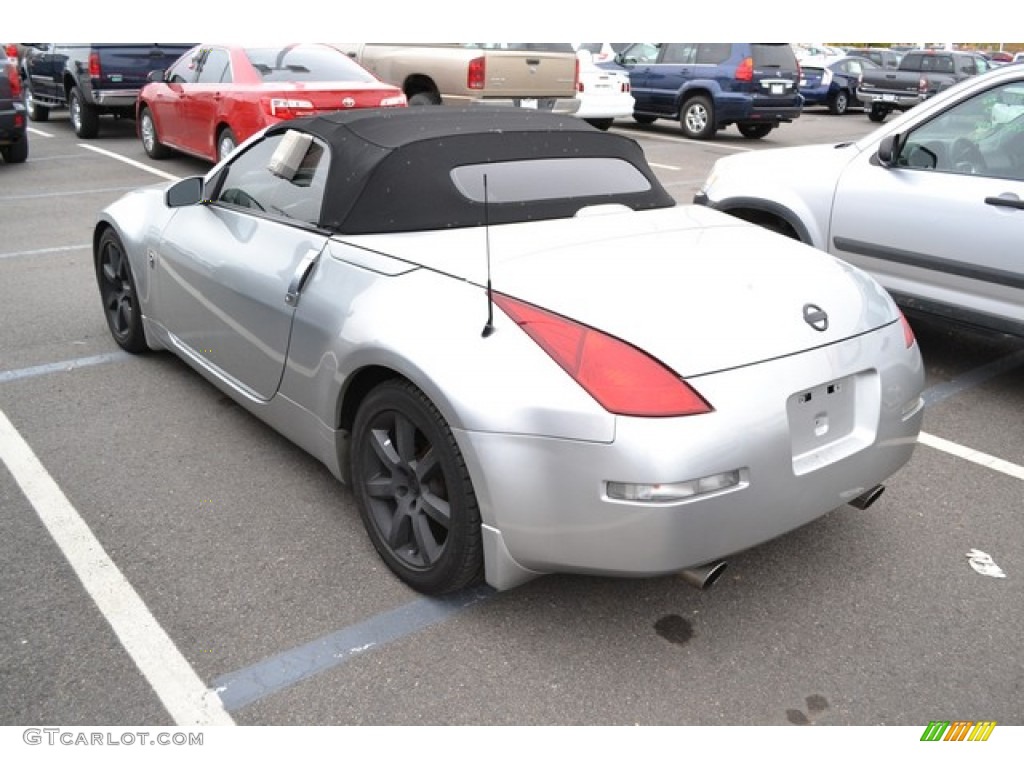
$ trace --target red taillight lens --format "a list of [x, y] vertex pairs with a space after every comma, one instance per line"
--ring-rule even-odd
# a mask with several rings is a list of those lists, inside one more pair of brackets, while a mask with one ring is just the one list
[[17, 100], [21, 99], [22, 90], [20, 77], [16, 68], [13, 64], [5, 63], [4, 67], [10, 86], [11, 95], [12, 99]]
[[745, 82], [749, 82], [753, 81], [754, 65], [752, 57], [748, 57], [743, 59], [736, 69], [734, 74], [734, 78], [739, 81]]
[[88, 65], [89, 74], [90, 78], [100, 78], [102, 75], [99, 53], [94, 51], [95, 52], [90, 53]]
[[609, 335], [561, 316], [501, 294], [494, 293], [494, 302], [582, 387], [609, 412], [622, 415], [649, 417], [686, 416], [712, 412], [712, 407], [674, 372], [646, 353], [629, 344]]
[[485, 88], [486, 72], [485, 59], [483, 56], [470, 60], [467, 71], [467, 88], [477, 90]]
[[922, 76], [919, 80], [918, 90], [920, 94], [927, 94], [929, 86], [928, 81], [926, 77]]
[[18, 49], [16, 44], [10, 43], [5, 46], [5, 53], [7, 57], [14, 60], [18, 60]]
[[901, 310], [900, 315], [901, 324], [903, 328], [905, 344], [907, 348], [911, 348], [916, 341], [915, 335], [909, 322]]

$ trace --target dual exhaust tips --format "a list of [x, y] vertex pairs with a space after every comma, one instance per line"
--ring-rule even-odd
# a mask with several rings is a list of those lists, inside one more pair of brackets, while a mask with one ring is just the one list
[[[717, 560], [707, 564], [686, 569], [680, 572], [680, 576], [685, 582], [702, 591], [710, 588], [720, 577], [725, 571], [727, 564], [725, 560]], [[880, 483], [847, 503], [859, 510], [864, 510], [871, 506], [881, 496], [885, 489]]]

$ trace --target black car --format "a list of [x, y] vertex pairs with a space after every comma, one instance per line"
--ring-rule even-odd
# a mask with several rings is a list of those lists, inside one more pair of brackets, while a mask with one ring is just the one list
[[616, 56], [614, 63], [601, 66], [622, 68], [629, 72], [632, 93], [635, 100], [634, 119], [641, 123], [650, 123], [659, 118], [678, 120], [684, 134], [692, 139], [711, 139], [719, 129], [735, 124], [745, 138], [762, 138], [782, 123], [791, 121], [801, 114], [803, 99], [799, 92], [799, 65], [789, 43], [634, 43]]
[[21, 79], [16, 66], [5, 57], [0, 60], [0, 155], [6, 163], [21, 163], [27, 161], [28, 151], [27, 120], [23, 100]]

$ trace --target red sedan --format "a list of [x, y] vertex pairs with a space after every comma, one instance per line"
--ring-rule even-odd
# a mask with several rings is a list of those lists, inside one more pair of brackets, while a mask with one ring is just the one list
[[404, 107], [408, 103], [401, 89], [381, 81], [338, 49], [322, 44], [297, 44], [281, 47], [249, 47], [226, 45], [197, 45], [145, 86], [138, 97], [136, 112], [139, 136], [149, 157], [162, 158], [174, 150], [216, 162], [230, 153], [236, 145], [270, 124], [310, 114], [369, 107]]

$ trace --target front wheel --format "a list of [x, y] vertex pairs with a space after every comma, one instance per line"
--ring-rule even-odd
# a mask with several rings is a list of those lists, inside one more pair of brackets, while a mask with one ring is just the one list
[[31, 88], [26, 86], [25, 90], [24, 99], [27, 115], [34, 122], [44, 122], [48, 120], [50, 111], [49, 107], [39, 104], [35, 99], [32, 94]]
[[483, 570], [480, 513], [467, 468], [452, 433], [439, 411], [418, 388], [399, 379], [383, 383], [367, 395], [356, 415], [352, 432], [351, 459], [353, 490], [363, 523], [373, 544], [389, 568], [414, 589], [427, 594], [442, 594], [460, 589], [480, 580]]
[[750, 139], [759, 139], [763, 138], [771, 132], [774, 126], [763, 124], [747, 124], [741, 123], [736, 126], [743, 137]]
[[70, 119], [75, 133], [79, 138], [88, 139], [95, 138], [99, 131], [99, 114], [96, 108], [85, 101], [80, 89], [76, 85], [70, 92], [68, 105]]
[[683, 132], [688, 138], [700, 140], [712, 139], [717, 130], [714, 120], [713, 104], [706, 96], [695, 96], [685, 101], [680, 114], [680, 124]]
[[95, 257], [95, 271], [104, 312], [109, 329], [116, 343], [125, 350], [134, 353], [143, 351], [147, 348], [136, 286], [127, 253], [118, 235], [109, 228], [100, 238]]

